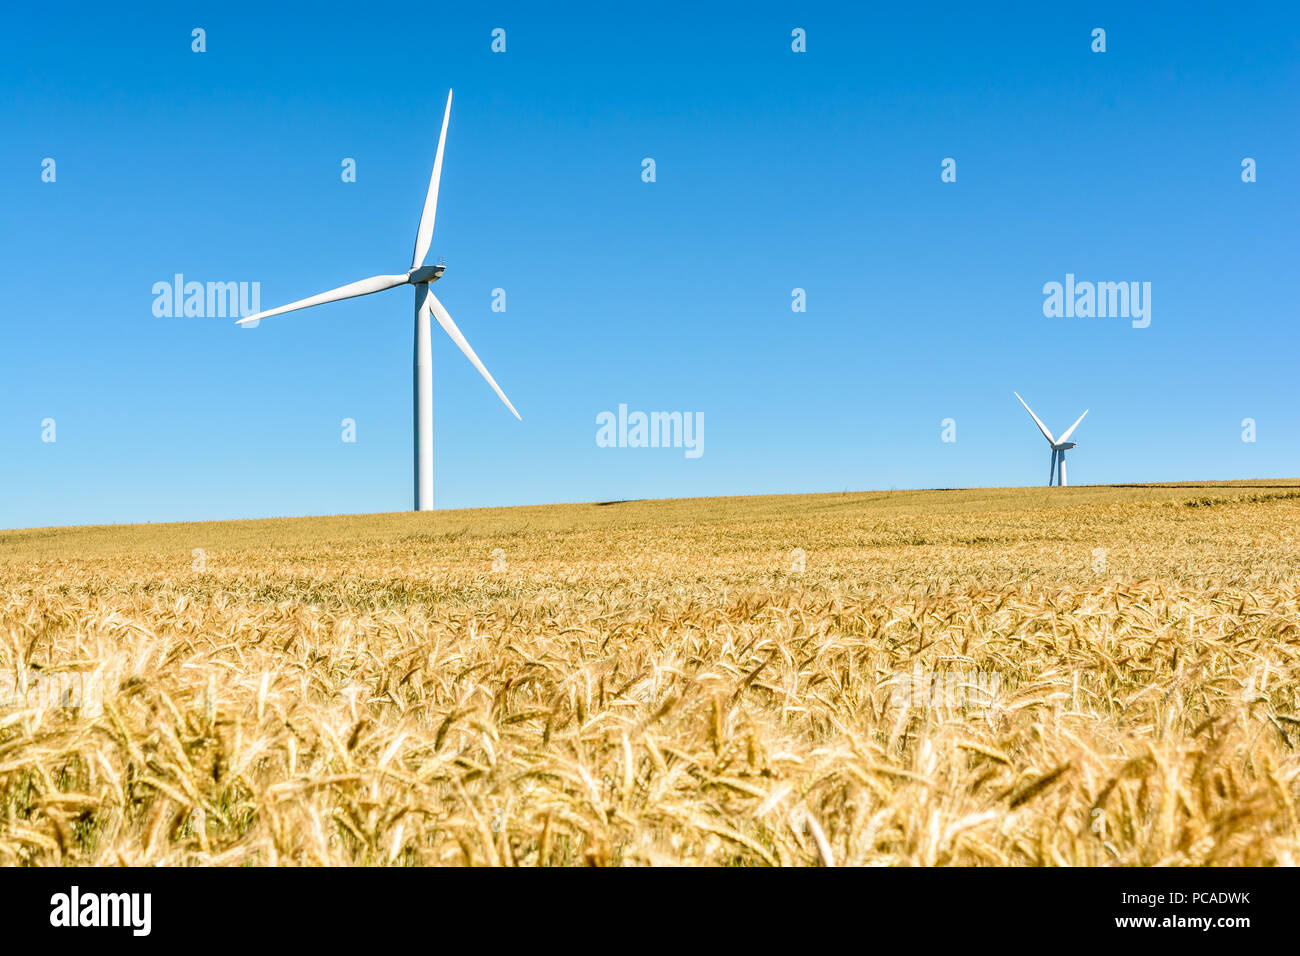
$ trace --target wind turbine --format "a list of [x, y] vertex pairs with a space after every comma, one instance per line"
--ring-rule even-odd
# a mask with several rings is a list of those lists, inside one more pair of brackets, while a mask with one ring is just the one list
[[413, 378], [414, 408], [414, 457], [415, 511], [430, 511], [433, 506], [432, 372], [430, 318], [431, 314], [479, 372], [514, 416], [520, 420], [519, 414], [464, 337], [443, 305], [430, 290], [430, 284], [441, 278], [445, 270], [442, 264], [424, 265], [432, 239], [444, 149], [452, 98], [450, 89], [431, 176], [417, 232], [411, 266], [406, 273], [371, 277], [273, 309], [242, 318], [236, 324], [244, 325], [276, 315], [327, 303], [378, 292], [408, 284], [415, 287], [415, 321]]
[[1068, 441], [1069, 437], [1088, 413], [1088, 408], [1059, 438], [1054, 438], [1051, 433], [1020, 396], [1014, 390], [1013, 393], [1032, 418], [1052, 448], [1048, 487], [1052, 485], [1054, 474], [1059, 486], [1067, 486], [1067, 478], [1065, 460], [1065, 451], [1075, 447], [1077, 443]]

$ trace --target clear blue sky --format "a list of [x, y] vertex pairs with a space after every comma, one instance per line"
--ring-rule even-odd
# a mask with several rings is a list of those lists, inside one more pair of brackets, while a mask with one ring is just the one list
[[[299, 5], [219, 3], [123, 10], [28, 4], [6, 11], [0, 37], [0, 249], [6, 292], [0, 374], [0, 527], [406, 510], [411, 504], [412, 290], [405, 288], [236, 328], [228, 318], [155, 318], [152, 285], [172, 279], [260, 282], [263, 309], [408, 264], [448, 87], [456, 88], [432, 256], [447, 257], [438, 295], [524, 417], [518, 423], [435, 326], [435, 498], [440, 508], [610, 499], [883, 488], [1043, 484], [1049, 450], [1011, 394], [1016, 388], [1057, 433], [1090, 406], [1069, 461], [1071, 483], [1293, 476], [1300, 472], [1295, 288], [1300, 214], [1300, 14], [1293, 4], [1056, 4], [1003, 5], [993, 12], [936, 6], [693, 5]], [[619, 407], [703, 413], [704, 451], [596, 447], [596, 415]], [[1044, 317], [1042, 286], [1069, 273], [1081, 280], [1151, 282], [1151, 320]], [[957, 159], [957, 183], [940, 182], [943, 158]], [[341, 419], [356, 419], [358, 441], [341, 442]], [[192, 28], [206, 29], [207, 53], [191, 52]], [[790, 51], [794, 27], [807, 30], [807, 53]], [[357, 160], [357, 183], [340, 181], [344, 157]], [[1241, 182], [1242, 158], [1256, 160], [1258, 182]], [[1106, 53], [1090, 51], [1092, 28], [1106, 29]], [[807, 312], [791, 312], [793, 288], [806, 288]], [[494, 27], [506, 29], [506, 53], [489, 50]], [[657, 182], [642, 182], [642, 158], [656, 159]], [[941, 442], [942, 419], [956, 420], [957, 442]], [[490, 310], [495, 287], [506, 289], [507, 312]], [[1257, 442], [1240, 440], [1245, 417], [1256, 419]], [[56, 160], [56, 182], [41, 182], [43, 158]], [[43, 419], [56, 420], [56, 442], [42, 442]]]

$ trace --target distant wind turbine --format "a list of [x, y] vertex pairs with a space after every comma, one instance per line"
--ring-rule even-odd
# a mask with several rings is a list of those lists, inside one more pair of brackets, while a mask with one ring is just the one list
[[430, 511], [433, 505], [432, 368], [430, 330], [431, 313], [516, 418], [520, 416], [464, 337], [446, 310], [428, 286], [441, 278], [446, 268], [442, 265], [424, 265], [432, 239], [444, 149], [452, 98], [450, 90], [430, 180], [418, 228], [411, 267], [406, 273], [371, 277], [273, 309], [240, 319], [237, 324], [243, 325], [276, 315], [336, 301], [378, 292], [408, 284], [415, 286], [414, 403], [414, 457], [415, 511]]
[[1088, 408], [1059, 438], [1055, 438], [1042, 422], [1019, 395], [1013, 391], [1015, 396], [1033, 419], [1052, 449], [1048, 487], [1052, 485], [1054, 475], [1059, 486], [1067, 486], [1067, 477], [1065, 461], [1065, 450], [1076, 447], [1076, 443], [1068, 441], [1069, 437], [1088, 413]]

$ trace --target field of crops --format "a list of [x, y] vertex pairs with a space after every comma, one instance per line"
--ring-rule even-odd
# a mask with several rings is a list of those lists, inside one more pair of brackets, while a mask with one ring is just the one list
[[1249, 482], [1216, 485], [962, 490], [614, 503], [372, 516], [0, 532], [0, 864], [983, 865], [1297, 864], [1300, 853], [1300, 482]]

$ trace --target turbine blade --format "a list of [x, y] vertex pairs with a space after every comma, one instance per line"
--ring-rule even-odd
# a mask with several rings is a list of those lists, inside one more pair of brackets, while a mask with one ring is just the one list
[[1018, 394], [1013, 391], [1013, 393], [1033, 419], [1048, 442], [1054, 446], [1056, 442], [1051, 433], [1041, 421]]
[[1062, 434], [1058, 440], [1058, 443], [1063, 443], [1067, 441], [1072, 433], [1087, 415], [1090, 408], [1084, 412], [1074, 424]]
[[433, 315], [444, 330], [480, 373], [506, 406], [517, 419], [521, 420], [521, 417], [459, 330], [445, 308], [430, 290], [428, 294], [428, 299]]
[[276, 315], [318, 305], [386, 290], [406, 283], [408, 277], [404, 275], [381, 275], [362, 280], [270, 310], [265, 311], [239, 319], [236, 324], [245, 324]]
[[453, 91], [449, 90], [447, 102], [430, 181], [417, 233], [412, 263], [413, 269], [423, 265], [430, 246], [434, 225], [446, 134], [448, 125]]

